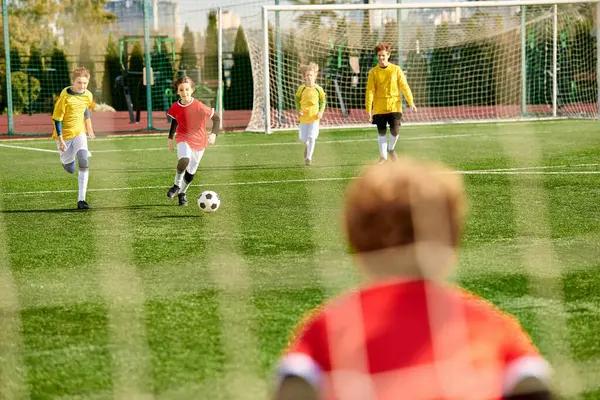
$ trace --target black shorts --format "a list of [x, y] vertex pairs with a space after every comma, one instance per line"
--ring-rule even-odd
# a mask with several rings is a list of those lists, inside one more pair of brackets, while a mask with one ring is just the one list
[[387, 125], [391, 127], [397, 125], [397, 126], [401, 125], [402, 116], [402, 112], [394, 112], [390, 113], [382, 114], [377, 114], [373, 116], [372, 121], [373, 124], [377, 125], [378, 130], [386, 129]]

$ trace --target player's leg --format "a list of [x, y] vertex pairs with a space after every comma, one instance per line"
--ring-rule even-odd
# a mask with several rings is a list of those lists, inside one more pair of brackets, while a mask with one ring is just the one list
[[312, 123], [307, 125], [309, 126], [308, 135], [308, 139], [306, 143], [307, 150], [306, 152], [305, 163], [309, 166], [312, 162], [312, 158], [316, 144], [316, 140], [318, 136], [319, 132], [319, 121], [315, 121]]
[[191, 148], [185, 142], [181, 142], [177, 144], [178, 161], [174, 181], [174, 185], [168, 190], [167, 194], [167, 198], [171, 199], [180, 192], [181, 187], [184, 174], [189, 163], [191, 154]]
[[383, 114], [378, 114], [373, 116], [373, 123], [376, 124], [378, 133], [378, 145], [380, 153], [380, 159], [379, 163], [385, 162], [388, 158], [387, 143], [386, 132], [387, 134], [387, 122]]
[[[72, 145], [73, 140], [71, 139], [65, 141], [66, 146], [67, 150], [63, 152], [60, 152], [60, 160], [62, 164], [64, 170], [72, 175], [76, 171], [75, 154], [74, 149]], [[56, 141], [57, 147], [60, 151], [60, 145], [58, 141]]]
[[82, 133], [73, 139], [72, 145], [79, 169], [78, 178], [78, 209], [89, 209], [89, 205], [86, 201], [86, 196], [89, 177], [89, 166], [87, 142], [87, 137], [85, 133]]
[[389, 155], [391, 160], [396, 161], [397, 159], [397, 155], [395, 151], [395, 147], [397, 143], [399, 136], [399, 130], [401, 122], [402, 113], [391, 113], [388, 121], [390, 125], [390, 135], [388, 145], [388, 149]]
[[304, 157], [305, 163], [308, 158], [308, 149], [309, 131], [308, 126], [311, 124], [300, 123], [299, 126], [299, 140], [304, 143]]
[[203, 156], [204, 150], [196, 151], [192, 149], [189, 163], [186, 169], [183, 178], [183, 182], [179, 194], [179, 205], [184, 206], [188, 204], [186, 197], [186, 192], [194, 178], [196, 172], [200, 162]]
[[89, 166], [88, 153], [87, 149], [82, 149], [77, 152], [77, 157], [79, 169], [78, 178], [78, 209], [87, 209], [90, 207], [86, 201], [86, 195], [89, 177]]

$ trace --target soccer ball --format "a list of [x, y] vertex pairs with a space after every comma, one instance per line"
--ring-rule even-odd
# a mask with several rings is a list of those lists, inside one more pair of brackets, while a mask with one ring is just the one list
[[220, 204], [220, 199], [217, 193], [213, 191], [204, 191], [198, 198], [198, 205], [200, 209], [204, 212], [215, 212], [219, 208]]

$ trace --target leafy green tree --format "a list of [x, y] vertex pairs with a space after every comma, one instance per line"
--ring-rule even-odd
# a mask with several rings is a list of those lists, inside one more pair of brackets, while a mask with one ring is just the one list
[[48, 84], [49, 84], [45, 74], [41, 52], [35, 44], [30, 47], [30, 54], [27, 66], [28, 74], [38, 80], [40, 87], [40, 94], [38, 98], [39, 101], [35, 102], [32, 107], [34, 111], [38, 112], [40, 111], [44, 111], [43, 105], [48, 99], [47, 104], [51, 103], [51, 89]]
[[226, 109], [236, 109], [248, 110], [252, 109], [253, 99], [253, 81], [251, 65], [248, 46], [243, 28], [241, 25], [237, 31], [234, 48], [233, 57], [233, 65], [231, 69], [231, 86], [225, 90], [224, 103]]
[[190, 77], [195, 81], [199, 80], [197, 75], [198, 63], [194, 36], [186, 23], [184, 30], [183, 37], [183, 41], [180, 52], [179, 76], [186, 75]]
[[67, 59], [64, 50], [58, 47], [54, 47], [51, 57], [50, 66], [50, 71], [48, 71], [48, 76], [50, 80], [51, 93], [56, 96], [58, 96], [64, 88], [71, 85], [70, 71]]
[[117, 46], [116, 45], [111, 34], [108, 39], [104, 62], [104, 71], [102, 87], [102, 101], [110, 105], [117, 110], [122, 110], [126, 109], [123, 93], [116, 85], [116, 80], [122, 73]]
[[218, 77], [218, 37], [217, 16], [215, 10], [210, 10], [208, 18], [208, 24], [206, 34], [204, 53], [203, 80], [206, 81], [215, 81]]
[[86, 35], [83, 35], [80, 46], [79, 62], [79, 66], [87, 68], [90, 72], [90, 80], [88, 86], [88, 90], [95, 95], [97, 89], [95, 68], [95, 64], [91, 56], [91, 49], [88, 41]]
[[140, 74], [130, 75], [128, 81], [129, 86], [132, 96], [132, 100], [134, 103], [134, 107], [140, 106], [142, 111], [146, 109], [146, 94], [145, 87], [142, 86], [142, 76], [141, 74], [145, 65], [143, 51], [140, 43], [136, 42], [133, 47], [129, 60], [129, 72], [136, 72]]

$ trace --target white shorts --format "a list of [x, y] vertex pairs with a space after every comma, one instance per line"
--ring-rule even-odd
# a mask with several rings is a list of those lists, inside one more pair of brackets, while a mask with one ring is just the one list
[[184, 142], [177, 143], [177, 153], [179, 159], [184, 158], [189, 158], [189, 163], [187, 167], [187, 171], [191, 174], [195, 174], [199, 164], [202, 158], [205, 149], [197, 151], [192, 149], [188, 144]]
[[[84, 131], [77, 136], [71, 139], [65, 141], [67, 149], [66, 151], [60, 153], [60, 157], [61, 163], [65, 165], [74, 162], [78, 151], [83, 149], [88, 151], [87, 136]], [[56, 144], [60, 152], [60, 144], [57, 139]]]
[[316, 139], [319, 134], [319, 122], [318, 120], [311, 123], [299, 123], [299, 137], [300, 141], [306, 143], [309, 138]]

